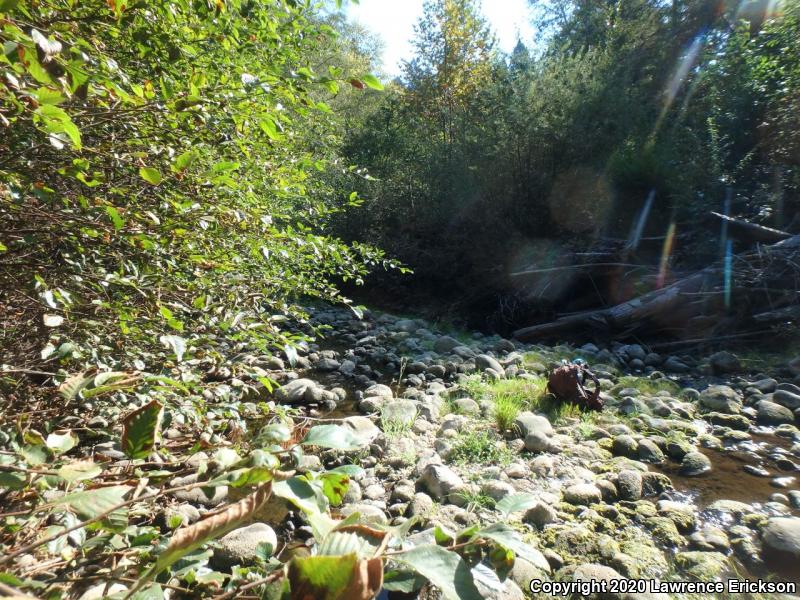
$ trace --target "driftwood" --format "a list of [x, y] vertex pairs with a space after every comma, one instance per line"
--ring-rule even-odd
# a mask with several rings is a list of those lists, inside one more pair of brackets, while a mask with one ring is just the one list
[[671, 335], [677, 338], [692, 338], [734, 333], [755, 325], [763, 330], [765, 322], [786, 322], [800, 315], [798, 292], [800, 288], [800, 234], [768, 246], [759, 246], [755, 249], [732, 257], [727, 276], [725, 262], [713, 265], [664, 287], [611, 307], [567, 315], [550, 322], [523, 328], [514, 332], [514, 336], [524, 342], [550, 338], [588, 337], [593, 334], [620, 337], [634, 335]]
[[711, 211], [710, 214], [714, 217], [722, 221], [728, 227], [728, 235], [736, 239], [751, 243], [760, 243], [773, 244], [788, 239], [793, 236], [790, 233], [727, 216], [716, 212]]

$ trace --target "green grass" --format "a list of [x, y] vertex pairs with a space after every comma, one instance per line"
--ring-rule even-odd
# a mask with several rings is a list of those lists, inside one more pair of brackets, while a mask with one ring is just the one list
[[611, 393], [614, 394], [626, 388], [635, 388], [645, 395], [655, 395], [663, 391], [669, 392], [672, 396], [680, 394], [681, 390], [680, 386], [674, 382], [668, 379], [657, 379], [653, 380], [646, 377], [624, 376], [619, 378], [616, 385], [612, 388]]
[[458, 495], [466, 501], [466, 510], [473, 512], [481, 508], [493, 508], [495, 505], [495, 501], [490, 497], [480, 492], [472, 492], [466, 491], [458, 494]]
[[485, 431], [478, 433], [461, 433], [456, 437], [451, 451], [447, 461], [458, 464], [495, 464], [506, 465], [510, 464], [514, 457], [513, 453], [494, 435]]
[[547, 381], [543, 378], [537, 378], [533, 380], [521, 379], [505, 379], [489, 382], [483, 381], [479, 375], [472, 375], [465, 382], [461, 384], [458, 393], [469, 396], [478, 402], [485, 400], [491, 401], [494, 406], [493, 414], [497, 428], [501, 433], [510, 430], [516, 417], [520, 411], [531, 410], [538, 410], [546, 394]]
[[381, 427], [387, 439], [395, 439], [407, 435], [411, 428], [409, 424], [396, 419], [389, 419], [381, 418]]

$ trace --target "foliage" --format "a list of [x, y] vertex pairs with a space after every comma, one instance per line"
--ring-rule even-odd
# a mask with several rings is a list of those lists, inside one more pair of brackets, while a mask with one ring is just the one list
[[[474, 27], [472, 42], [462, 49], [464, 31], [475, 23], [471, 2], [431, 2], [417, 28], [416, 55], [409, 63], [402, 80], [364, 111], [365, 121], [349, 133], [344, 151], [353, 161], [367, 166], [375, 178], [358, 185], [368, 211], [335, 216], [336, 229], [349, 239], [363, 233], [411, 266], [417, 275], [411, 282], [387, 276], [380, 278], [457, 313], [477, 316], [480, 326], [504, 328], [562, 309], [581, 283], [568, 270], [536, 280], [512, 275], [531, 267], [563, 267], [570, 251], [609, 250], [599, 239], [616, 248], [624, 241], [651, 191], [656, 198], [643, 234], [655, 240], [674, 222], [679, 241], [671, 264], [694, 268], [716, 258], [717, 246], [704, 221], [710, 210], [722, 211], [726, 196], [731, 196], [730, 214], [773, 226], [794, 228], [800, 204], [797, 161], [799, 80], [797, 53], [789, 51], [800, 37], [800, 3], [796, 0], [766, 3], [725, 4], [723, 10], [704, 0], [618, 0], [597, 3], [584, 0], [536, 0], [535, 27], [546, 34], [534, 51], [519, 43], [510, 56], [479, 51], [489, 42], [480, 25]], [[470, 86], [437, 83], [453, 73], [444, 64], [458, 64], [465, 78], [479, 63], [481, 72]], [[661, 246], [655, 241], [640, 254], [621, 261], [656, 265]], [[608, 301], [619, 293], [617, 278], [597, 283], [597, 301]], [[446, 40], [449, 10], [458, 12], [451, 43]], [[443, 60], [449, 50], [471, 59]], [[658, 283], [645, 280], [645, 291]]]
[[455, 437], [450, 451], [448, 455], [448, 461], [459, 464], [509, 464], [513, 458], [513, 454], [505, 445], [502, 440], [488, 432], [468, 432], [462, 433]]

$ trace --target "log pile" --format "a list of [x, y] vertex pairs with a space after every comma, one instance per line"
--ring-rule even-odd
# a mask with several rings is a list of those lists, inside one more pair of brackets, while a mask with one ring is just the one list
[[748, 235], [783, 240], [769, 245], [761, 245], [678, 280], [667, 286], [613, 306], [563, 316], [551, 322], [525, 327], [514, 332], [515, 338], [528, 342], [549, 339], [590, 339], [596, 336], [620, 339], [628, 337], [663, 336], [686, 339], [753, 334], [800, 319], [800, 235], [793, 236], [765, 228], [746, 228], [742, 222], [734, 224], [738, 232], [746, 231]]

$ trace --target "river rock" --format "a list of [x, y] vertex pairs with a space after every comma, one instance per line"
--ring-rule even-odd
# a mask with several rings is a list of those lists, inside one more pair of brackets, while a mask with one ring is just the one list
[[723, 413], [736, 414], [740, 413], [742, 408], [742, 403], [740, 395], [730, 387], [725, 385], [714, 385], [709, 387], [701, 393], [699, 400], [700, 404], [706, 408]]
[[566, 502], [577, 505], [588, 505], [601, 502], [602, 496], [600, 489], [596, 485], [589, 483], [582, 483], [570, 486], [564, 490], [563, 494]]
[[639, 459], [645, 462], [657, 464], [663, 462], [665, 457], [663, 453], [656, 443], [649, 439], [646, 438], [639, 441], [637, 451]]
[[263, 523], [254, 523], [245, 527], [235, 529], [218, 540], [218, 545], [210, 562], [215, 568], [228, 569], [235, 565], [245, 565], [255, 563], [257, 550], [260, 544], [269, 545], [273, 552], [277, 547], [277, 536], [271, 527]]
[[630, 501], [635, 501], [641, 499], [642, 495], [642, 476], [640, 472], [635, 470], [624, 470], [619, 472], [616, 485], [619, 499]]
[[741, 370], [741, 363], [737, 356], [727, 351], [722, 351], [712, 354], [709, 358], [709, 363], [713, 374], [719, 375], [736, 373]]
[[428, 494], [421, 492], [417, 492], [408, 507], [407, 512], [408, 516], [416, 516], [422, 518], [426, 518], [433, 510], [435, 505], [433, 499]]
[[360, 516], [359, 522], [371, 525], [386, 525], [388, 520], [384, 512], [378, 507], [372, 504], [360, 503], [343, 506], [340, 511], [343, 517], [347, 517], [357, 512]]
[[773, 393], [772, 398], [773, 402], [792, 410], [800, 408], [800, 395], [784, 389], [779, 389]]
[[476, 415], [480, 413], [480, 408], [477, 402], [470, 398], [461, 398], [453, 401], [453, 404], [455, 412], [466, 415]]
[[547, 418], [543, 416], [534, 414], [530, 412], [520, 412], [514, 420], [514, 425], [513, 429], [518, 432], [523, 439], [533, 432], [538, 432], [548, 436], [553, 435], [553, 430], [552, 426]]
[[623, 434], [624, 435], [617, 435], [613, 438], [612, 449], [613, 454], [617, 456], [624, 456], [630, 458], [636, 458], [638, 455], [638, 444], [632, 436]]
[[384, 405], [382, 409], [381, 416], [382, 421], [409, 426], [413, 424], [417, 416], [418, 412], [416, 403], [410, 400], [392, 400]]
[[382, 434], [381, 430], [368, 417], [360, 416], [353, 416], [343, 419], [341, 424], [355, 434], [363, 443], [368, 444], [372, 442]]
[[124, 593], [128, 591], [128, 587], [119, 583], [109, 583], [103, 582], [92, 586], [85, 591], [79, 598], [79, 600], [101, 600], [113, 595], [118, 595], [118, 597], [123, 597]]
[[424, 469], [420, 478], [419, 482], [430, 494], [435, 499], [441, 501], [446, 499], [451, 494], [463, 489], [464, 483], [458, 475], [451, 469], [445, 465], [437, 464], [429, 464]]
[[442, 336], [435, 340], [433, 345], [434, 351], [440, 354], [446, 354], [450, 353], [453, 349], [461, 345], [461, 342], [450, 336]]
[[550, 446], [551, 441], [549, 436], [541, 432], [534, 431], [527, 435], [524, 442], [526, 451], [538, 453], [546, 452]]
[[677, 567], [691, 579], [697, 581], [704, 581], [708, 582], [716, 580], [720, 575], [728, 566], [727, 558], [723, 554], [716, 552], [686, 551], [688, 552], [678, 552], [675, 556], [675, 563]]
[[769, 425], [776, 425], [785, 423], [794, 424], [794, 414], [790, 409], [777, 403], [766, 400], [763, 400], [757, 403], [757, 420], [761, 423]]
[[796, 517], [776, 517], [768, 520], [761, 532], [761, 536], [765, 551], [791, 556], [795, 561], [800, 561], [800, 518]]
[[290, 382], [275, 391], [275, 395], [279, 402], [288, 404], [315, 403], [321, 402], [325, 397], [324, 392], [326, 391], [313, 380], [300, 378]]
[[364, 391], [363, 395], [366, 397], [374, 396], [386, 398], [391, 399], [394, 395], [391, 389], [387, 385], [381, 384], [373, 384]]
[[551, 506], [543, 502], [536, 502], [538, 503], [528, 510], [523, 517], [523, 521], [541, 528], [548, 524], [558, 522], [558, 516], [556, 510]]
[[711, 470], [711, 462], [707, 456], [697, 451], [693, 451], [686, 454], [681, 462], [680, 470], [681, 474], [688, 476], [694, 476], [701, 475]]
[[499, 373], [503, 373], [504, 369], [500, 363], [494, 358], [486, 354], [478, 354], [475, 358], [476, 367], [480, 370], [491, 369]]
[[691, 368], [678, 358], [673, 356], [669, 356], [663, 363], [662, 366], [663, 370], [676, 373], [685, 373], [690, 372]]

